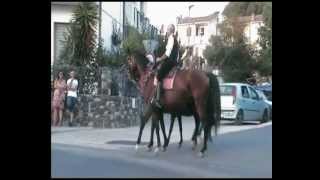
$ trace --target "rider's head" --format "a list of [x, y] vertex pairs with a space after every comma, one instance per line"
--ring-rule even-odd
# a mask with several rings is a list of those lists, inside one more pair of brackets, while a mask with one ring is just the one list
[[170, 35], [174, 33], [175, 31], [175, 26], [173, 24], [169, 24], [167, 28], [167, 34]]

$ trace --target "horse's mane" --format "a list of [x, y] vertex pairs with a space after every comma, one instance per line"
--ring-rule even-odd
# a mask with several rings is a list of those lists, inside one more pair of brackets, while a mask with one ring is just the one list
[[137, 51], [139, 50], [135, 51], [133, 51], [132, 54], [134, 56], [137, 63], [138, 64], [143, 68], [145, 69], [146, 68], [149, 61], [148, 60], [146, 56], [145, 55], [146, 52], [141, 50]]

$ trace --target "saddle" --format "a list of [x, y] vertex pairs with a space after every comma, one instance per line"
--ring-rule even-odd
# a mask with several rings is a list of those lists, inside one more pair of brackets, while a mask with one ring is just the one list
[[[163, 89], [168, 90], [172, 90], [173, 88], [173, 86], [176, 74], [179, 69], [178, 66], [174, 66], [170, 71], [165, 77], [162, 81], [163, 81], [162, 85]], [[154, 86], [157, 86], [158, 81], [156, 77], [154, 77]]]

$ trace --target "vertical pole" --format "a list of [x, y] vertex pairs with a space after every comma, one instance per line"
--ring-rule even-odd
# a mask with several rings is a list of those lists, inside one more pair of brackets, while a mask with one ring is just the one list
[[126, 37], [126, 33], [125, 22], [126, 24], [125, 19], [126, 14], [125, 11], [125, 1], [123, 1], [123, 41]]
[[100, 0], [99, 5], [99, 47], [101, 44], [101, 29], [102, 15], [102, 3]]

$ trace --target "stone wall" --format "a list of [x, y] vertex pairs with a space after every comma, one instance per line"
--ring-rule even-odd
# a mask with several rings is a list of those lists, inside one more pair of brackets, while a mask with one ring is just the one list
[[90, 126], [98, 128], [120, 128], [134, 126], [140, 124], [139, 116], [143, 106], [141, 98], [134, 98], [119, 96], [98, 95], [94, 96], [90, 95], [81, 95], [78, 99], [75, 121], [78, 125], [83, 126]]
[[132, 81], [129, 80], [127, 71], [125, 69], [117, 68], [102, 67], [101, 82], [102, 94], [107, 95], [118, 96], [136, 97], [140, 94], [138, 90]]

